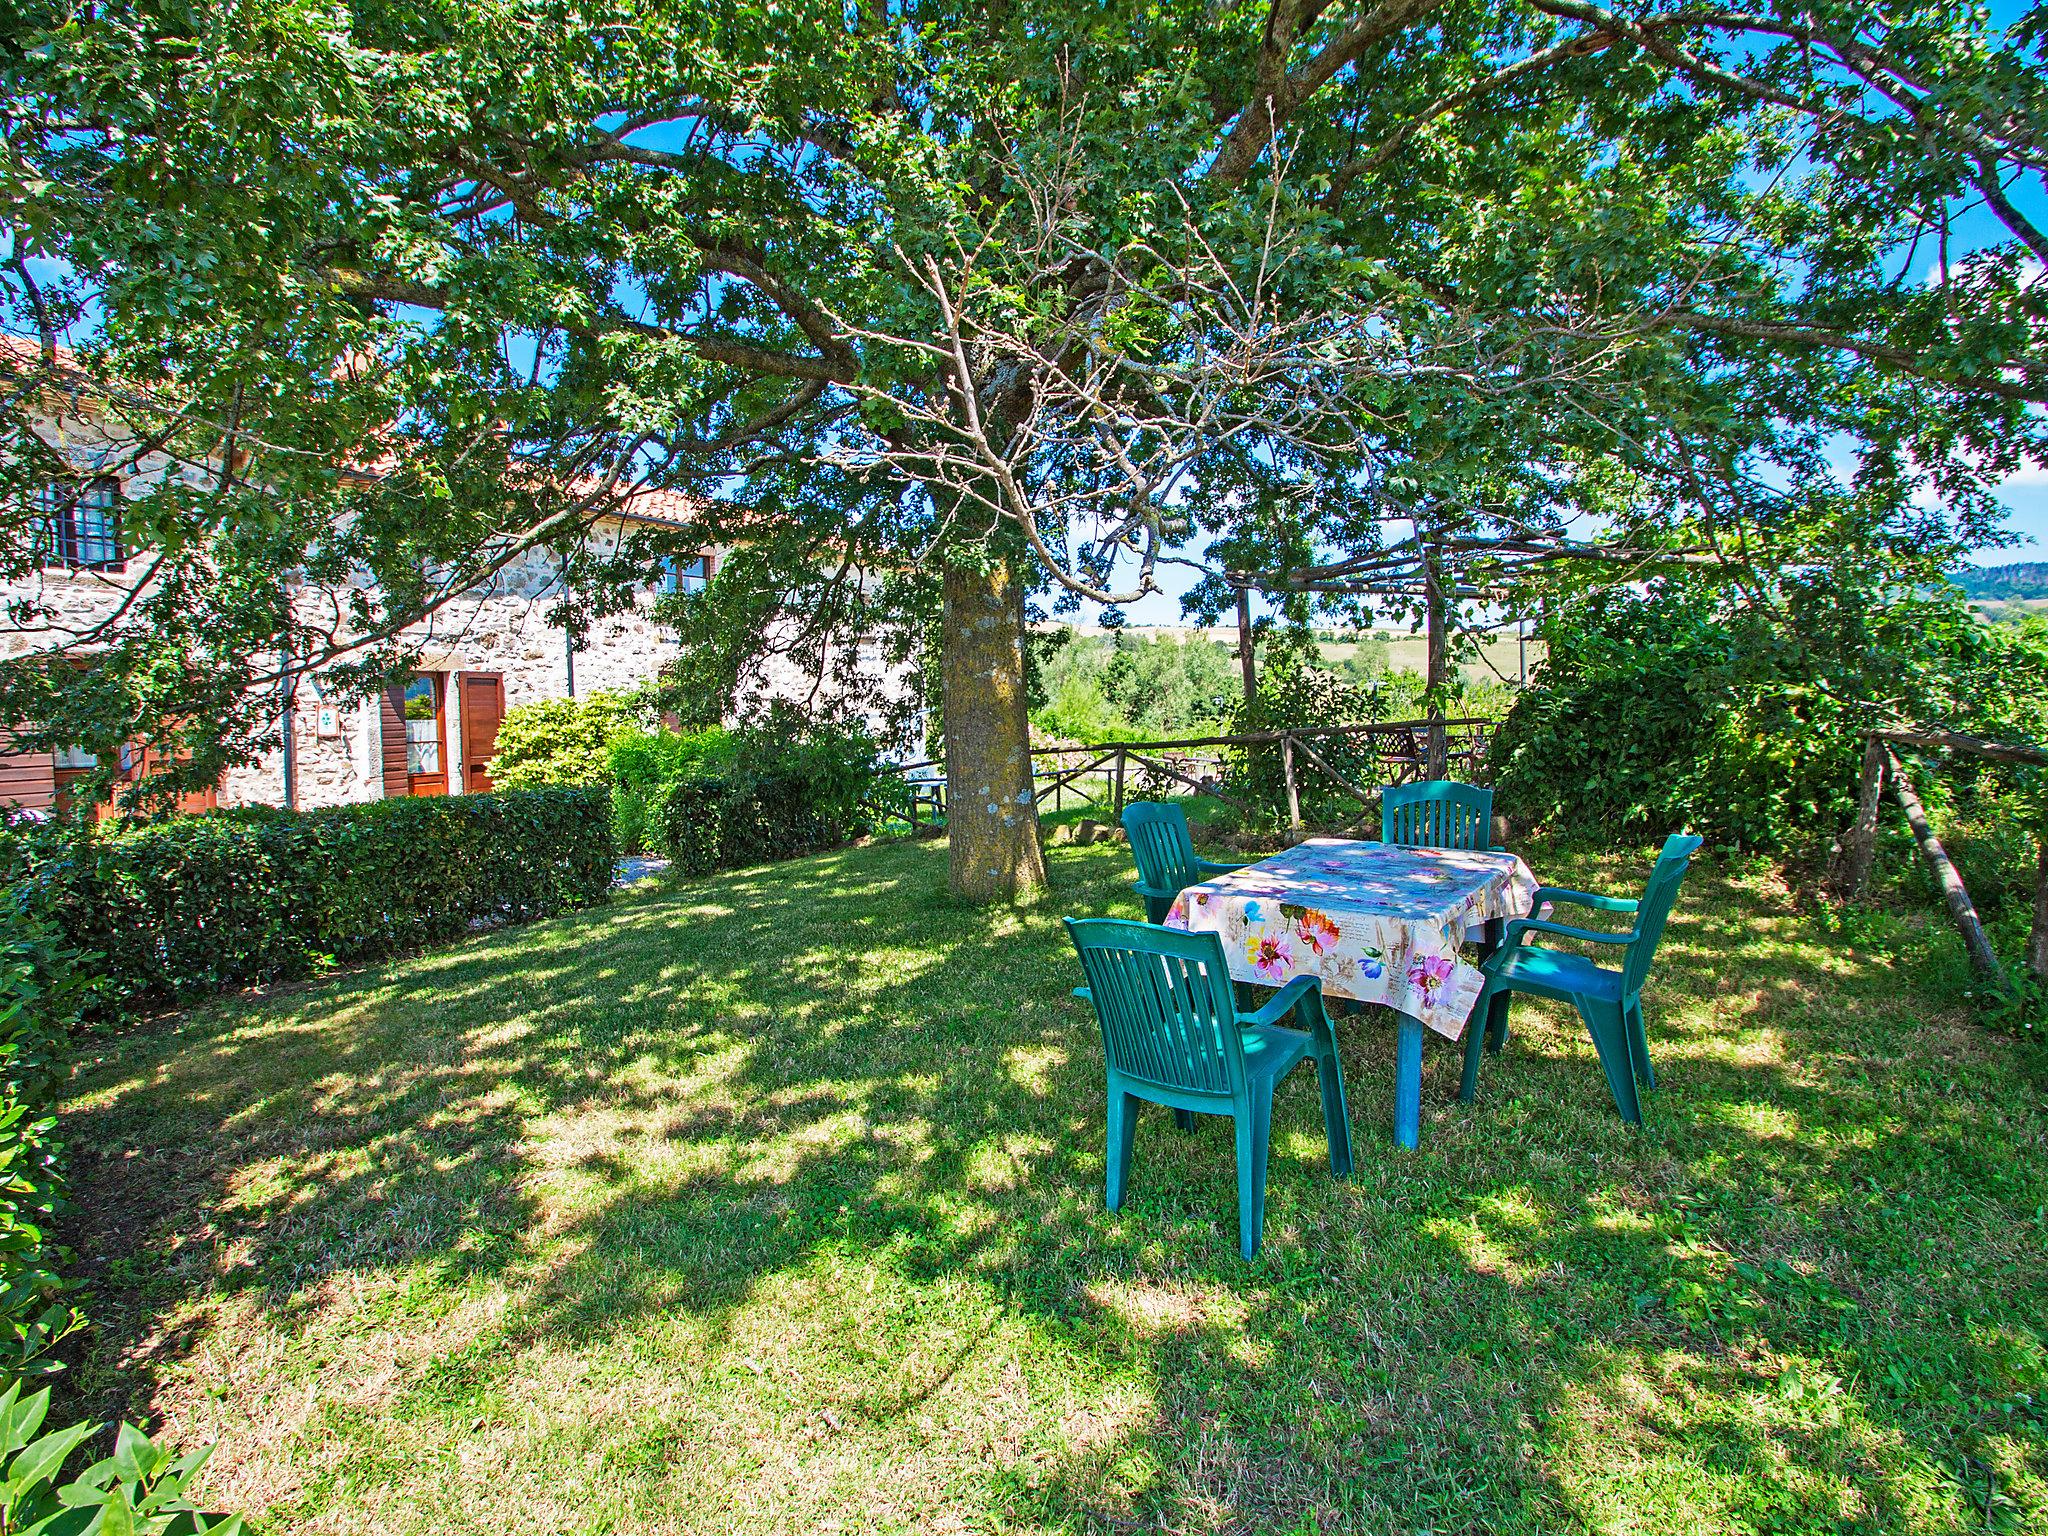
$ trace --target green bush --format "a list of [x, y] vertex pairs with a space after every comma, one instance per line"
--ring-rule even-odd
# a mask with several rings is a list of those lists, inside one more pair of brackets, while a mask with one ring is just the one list
[[1544, 628], [1549, 657], [1496, 736], [1491, 761], [1500, 808], [1518, 821], [1600, 836], [1641, 836], [1688, 826], [1717, 843], [1818, 858], [1853, 813], [1864, 730], [1904, 720], [2021, 739], [2031, 734], [2020, 705], [2043, 692], [2048, 668], [2014, 635], [1977, 623], [1953, 597], [1865, 585], [1853, 574], [1819, 570], [1783, 580], [1768, 605], [1703, 581], [1675, 580], [1598, 593], [1554, 608]]
[[623, 694], [599, 690], [580, 699], [557, 699], [516, 706], [507, 712], [499, 730], [495, 754], [488, 771], [498, 789], [525, 789], [551, 785], [608, 783], [611, 740], [623, 732], [643, 729], [653, 724], [653, 705], [640, 693]]
[[1064, 628], [1034, 636], [1031, 654], [1031, 721], [1039, 730], [1059, 738], [1090, 743], [1118, 740], [1154, 740], [1214, 732], [1228, 715], [1240, 687], [1231, 651], [1207, 638], [1141, 637], [1123, 630], [1106, 636], [1082, 636]]
[[735, 762], [739, 745], [731, 732], [715, 727], [691, 732], [625, 730], [612, 737], [607, 753], [607, 776], [612, 788], [612, 821], [614, 838], [621, 853], [640, 853], [659, 842], [659, 812], [669, 786], [680, 779], [718, 773]]
[[235, 1536], [243, 1529], [238, 1517], [208, 1519], [185, 1499], [186, 1487], [210, 1454], [207, 1448], [178, 1458], [129, 1424], [119, 1426], [110, 1455], [64, 1477], [65, 1464], [104, 1427], [87, 1421], [42, 1434], [51, 1395], [47, 1387], [23, 1399], [23, 1381], [59, 1369], [50, 1351], [86, 1321], [70, 1299], [76, 1287], [56, 1272], [62, 1253], [49, 1241], [48, 1223], [63, 1205], [62, 1163], [49, 1104], [64, 1070], [63, 1048], [100, 983], [90, 968], [97, 959], [68, 944], [55, 922], [34, 908], [35, 889], [19, 881], [0, 894], [0, 1382], [0, 1532], [44, 1531], [56, 1536], [121, 1531], [156, 1536], [185, 1532]]
[[883, 768], [876, 745], [862, 728], [808, 722], [793, 711], [778, 708], [765, 721], [732, 733], [730, 756], [707, 761], [698, 772], [669, 783], [660, 808], [662, 846], [680, 871], [691, 873], [793, 857], [835, 846], [864, 831], [895, 808], [891, 803], [901, 783]]
[[505, 718], [490, 771], [499, 788], [531, 788], [551, 785], [602, 784], [610, 786], [613, 839], [620, 853], [643, 853], [659, 841], [658, 817], [668, 786], [680, 778], [718, 770], [733, 759], [732, 733], [718, 727], [686, 732], [655, 729], [653, 693], [639, 690], [624, 694], [599, 691], [579, 700], [552, 700], [516, 707]]
[[49, 1406], [48, 1388], [22, 1400], [17, 1381], [0, 1393], [0, 1531], [75, 1536], [120, 1532], [137, 1536], [241, 1536], [245, 1526], [239, 1516], [205, 1516], [186, 1496], [187, 1488], [211, 1454], [211, 1446], [179, 1457], [131, 1424], [120, 1424], [111, 1453], [60, 1482], [63, 1465], [102, 1427], [88, 1422], [39, 1435]]
[[114, 995], [122, 1000], [181, 1001], [223, 988], [301, 978], [328, 964], [375, 958], [457, 938], [477, 926], [551, 916], [603, 900], [614, 877], [607, 790], [586, 786], [390, 801], [303, 813], [211, 814], [88, 834], [66, 829], [9, 834], [9, 863], [32, 905], [60, 928], [69, 943], [97, 953]]
[[84, 1321], [67, 1299], [71, 1287], [56, 1274], [56, 1254], [47, 1242], [47, 1223], [59, 1208], [62, 1192], [60, 1150], [53, 1138], [55, 1119], [46, 1111], [63, 1068], [62, 1047], [88, 1005], [96, 984], [83, 967], [87, 957], [66, 942], [56, 924], [32, 910], [29, 891], [17, 885], [0, 896], [0, 1375], [17, 1379], [54, 1369], [48, 1351]]
[[[1275, 644], [1259, 677], [1256, 698], [1250, 704], [1240, 703], [1229, 720], [1228, 734], [1247, 735], [1287, 729], [1305, 729], [1369, 722], [1379, 718], [1380, 699], [1367, 687], [1344, 678], [1320, 664], [1320, 654], [1311, 646]], [[1261, 744], [1230, 749], [1223, 785], [1225, 794], [1277, 818], [1285, 813], [1287, 801], [1283, 758], [1277, 745]], [[1361, 786], [1377, 785], [1382, 771], [1376, 750], [1353, 737], [1317, 738], [1315, 748], [1340, 773]], [[1316, 803], [1303, 806], [1312, 820], [1324, 812], [1341, 817], [1361, 814], [1355, 800], [1340, 794], [1324, 775], [1304, 763], [1296, 765], [1298, 789]]]

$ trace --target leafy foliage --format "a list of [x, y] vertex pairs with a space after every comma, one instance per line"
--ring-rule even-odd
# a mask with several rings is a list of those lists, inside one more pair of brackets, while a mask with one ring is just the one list
[[112, 1454], [91, 1464], [67, 1480], [60, 1480], [63, 1465], [100, 1427], [82, 1422], [39, 1435], [51, 1398], [48, 1387], [22, 1400], [18, 1381], [0, 1392], [0, 1457], [6, 1460], [0, 1475], [0, 1533], [44, 1536], [239, 1536], [244, 1529], [240, 1516], [207, 1516], [187, 1499], [187, 1488], [211, 1455], [211, 1446], [178, 1457], [131, 1424], [119, 1424]]
[[717, 725], [682, 732], [652, 728], [658, 700], [674, 690], [673, 682], [625, 694], [600, 691], [578, 699], [547, 700], [508, 711], [491, 771], [503, 788], [522, 788], [549, 785], [603, 784], [610, 787], [613, 837], [619, 853], [640, 853], [657, 840], [655, 822], [666, 787], [678, 777], [690, 776], [730, 759], [735, 750], [732, 734]]
[[682, 872], [701, 875], [714, 869], [788, 858], [834, 846], [863, 831], [896, 807], [901, 782], [883, 769], [875, 744], [862, 728], [805, 721], [785, 708], [732, 735], [730, 756], [699, 759], [693, 769], [668, 784], [659, 810], [663, 846]]
[[[1327, 666], [1312, 635], [1290, 628], [1275, 635], [1264, 656], [1256, 699], [1248, 708], [1240, 697], [1226, 724], [1231, 735], [1421, 718], [1422, 680], [1411, 672], [1392, 671], [1354, 655]], [[1232, 750], [1224, 791], [1277, 817], [1286, 809], [1284, 765], [1278, 748], [1256, 745]], [[1355, 785], [1369, 787], [1380, 783], [1383, 768], [1374, 748], [1356, 740], [1334, 737], [1317, 739], [1314, 749]], [[1319, 811], [1322, 798], [1342, 820], [1358, 814], [1357, 801], [1340, 794], [1318, 770], [1300, 764], [1297, 784], [1307, 799], [1306, 809]], [[1462, 705], [1468, 693], [1482, 693], [1461, 680], [1455, 686], [1454, 702]]]
[[299, 978], [333, 963], [370, 959], [458, 937], [480, 924], [546, 917], [603, 901], [614, 875], [607, 792], [601, 785], [387, 801], [300, 814], [272, 811], [182, 817], [110, 832], [79, 833], [67, 828], [13, 832], [0, 852], [33, 911], [56, 925], [70, 943], [97, 952], [114, 1000], [174, 1001], [225, 988]]
[[658, 818], [669, 786], [680, 779], [707, 776], [727, 767], [739, 756], [740, 744], [730, 731], [715, 726], [693, 731], [624, 731], [612, 738], [606, 759], [611, 790], [613, 836], [621, 853], [643, 852], [659, 840]]
[[[1257, 430], [1207, 444], [1200, 476], [1156, 476], [1142, 523], [1042, 527], [1034, 577], [1139, 551], [1201, 550], [1214, 606], [1231, 570], [1307, 599], [1307, 568], [1384, 555], [1390, 526], [1415, 530], [1477, 591], [1569, 542], [1567, 512], [1598, 514], [1649, 547], [1773, 561], [1813, 535], [1812, 513], [1853, 503], [1893, 545], [1939, 560], [1995, 534], [1988, 487], [2042, 449], [2047, 386], [2034, 135], [2043, 97], [2041, 16], [1923, 6], [1879, 34], [1847, 3], [1632, 15], [1581, 2], [1165, 6], [1116, 15], [1069, 0], [1010, 10], [923, 0], [905, 17], [810, 0], [776, 9], [608, 2], [566, 24], [550, 6], [212, 9], [152, 0], [92, 9], [35, 0], [9, 11], [0, 70], [13, 111], [4, 324], [78, 353], [24, 345], [20, 401], [54, 388], [120, 411], [171, 466], [134, 500], [131, 531], [161, 560], [153, 587], [94, 643], [101, 682], [81, 689], [39, 652], [0, 668], [5, 709], [50, 745], [144, 739], [202, 773], [261, 746], [281, 653], [356, 678], [401, 663], [407, 625], [532, 547], [561, 562], [564, 623], [601, 613], [646, 562], [585, 549], [582, 524], [627, 481], [706, 494], [705, 535], [760, 551], [759, 594], [804, 617], [859, 623], [866, 579], [1006, 537], [983, 480], [930, 487], [817, 462], [836, 445], [899, 433], [910, 407], [945, 408], [938, 308], [917, 274], [950, 249], [992, 250], [997, 279], [972, 291], [976, 314], [1024, 333], [1049, 366], [990, 365], [958, 399], [1006, 399], [1047, 450], [1031, 463], [1047, 509], [1101, 502], [1105, 475], [1073, 421], [1031, 419], [1061, 356], [1125, 357], [1159, 379], [1211, 341], [1175, 320], [1176, 261], [1105, 263], [1104, 254], [1160, 249], [1185, 208], [1233, 275], [1265, 267], [1267, 215], [1281, 224], [1276, 324], [1340, 312], [1384, 344], [1372, 367], [1332, 388], [1359, 425], [1317, 498]], [[78, 472], [12, 413], [0, 474], [0, 570], [38, 572], [37, 491]], [[1026, 194], [1055, 162], [1071, 188], [1048, 240], [1061, 281], [1010, 281], [1047, 255]], [[1978, 204], [1994, 239], [1950, 259], [1951, 216]], [[1862, 457], [1854, 488], [1839, 484], [1837, 443]]]
[[89, 1003], [96, 984], [87, 967], [88, 957], [66, 942], [55, 925], [32, 909], [25, 890], [16, 885], [0, 896], [0, 1375], [17, 1378], [54, 1370], [48, 1351], [84, 1323], [82, 1313], [66, 1299], [70, 1286], [56, 1273], [56, 1256], [46, 1243], [46, 1227], [63, 1196], [59, 1151], [47, 1106], [63, 1068], [62, 1048]]
[[600, 690], [578, 698], [551, 699], [516, 706], [507, 711], [500, 726], [495, 754], [489, 769], [494, 784], [502, 789], [522, 789], [550, 785], [606, 783], [611, 777], [609, 750], [614, 736], [652, 724], [652, 710], [643, 696]]
[[1066, 633], [1067, 637], [1038, 662], [1038, 684], [1044, 696], [1032, 711], [1032, 723], [1047, 734], [1075, 741], [1156, 740], [1217, 731], [1227, 722], [1241, 689], [1236, 663], [1226, 647], [1200, 636], [1181, 638], [1165, 635], [1143, 638], [1120, 631], [1101, 640]]
[[1868, 583], [1855, 572], [1811, 569], [1759, 595], [1692, 580], [1660, 582], [1641, 593], [1602, 591], [1554, 609], [1544, 629], [1549, 659], [1511, 712], [1494, 746], [1496, 783], [1504, 811], [1515, 818], [1590, 835], [1621, 836], [1692, 826], [1721, 844], [1814, 854], [1824, 847], [1851, 815], [1865, 729], [1885, 723], [1926, 723], [1985, 734], [2028, 733], [2019, 717], [2023, 701], [2048, 690], [2048, 666], [2012, 634], [1975, 623], [1954, 592], [1930, 595]]
[[65, 1045], [101, 986], [94, 968], [99, 957], [79, 951], [35, 904], [33, 888], [17, 881], [0, 894], [0, 1383], [0, 1533], [42, 1533], [46, 1536], [166, 1536], [209, 1531], [234, 1536], [243, 1529], [238, 1518], [207, 1519], [186, 1500], [186, 1489], [210, 1454], [206, 1448], [178, 1458], [129, 1424], [119, 1425], [111, 1454], [66, 1478], [63, 1468], [102, 1427], [86, 1421], [42, 1434], [51, 1396], [47, 1387], [24, 1399], [23, 1382], [59, 1369], [50, 1351], [87, 1322], [71, 1298], [76, 1286], [57, 1272], [65, 1255], [49, 1241], [48, 1224], [65, 1198], [62, 1159], [49, 1102], [65, 1070]]

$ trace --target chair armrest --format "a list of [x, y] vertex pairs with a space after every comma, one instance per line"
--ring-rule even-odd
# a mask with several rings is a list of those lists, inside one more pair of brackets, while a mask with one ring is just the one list
[[1200, 872], [1210, 875], [1224, 875], [1249, 867], [1244, 864], [1223, 863], [1197, 858], [1195, 862]]
[[1611, 946], [1625, 946], [1634, 941], [1634, 932], [1619, 934], [1584, 929], [1536, 918], [1516, 918], [1508, 922], [1498, 954], [1519, 945], [1523, 934], [1534, 931]]
[[1543, 886], [1537, 889], [1532, 900], [1532, 910], [1548, 902], [1563, 902], [1615, 913], [1632, 914], [1637, 911], [1638, 902], [1634, 899], [1608, 897], [1572, 889]]
[[1238, 1014], [1238, 1023], [1242, 1027], [1276, 1024], [1298, 1008], [1305, 998], [1314, 996], [1320, 1004], [1320, 979], [1313, 976], [1297, 976], [1285, 984], [1275, 996], [1253, 1014]]
[[1171, 900], [1179, 895], [1179, 889], [1161, 888], [1152, 886], [1143, 881], [1133, 881], [1133, 889], [1143, 897]]
[[1092, 990], [1086, 986], [1080, 986], [1071, 989], [1071, 996], [1093, 1005]]

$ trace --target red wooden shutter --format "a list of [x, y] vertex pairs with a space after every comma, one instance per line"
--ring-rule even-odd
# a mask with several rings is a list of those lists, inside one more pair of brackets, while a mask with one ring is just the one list
[[498, 732], [505, 710], [503, 680], [500, 674], [466, 673], [461, 678], [461, 718], [464, 761], [463, 790], [470, 793], [488, 792], [493, 786], [487, 767], [495, 754]]
[[407, 749], [402, 686], [394, 684], [384, 691], [381, 701], [382, 775], [385, 798], [404, 798], [410, 794], [407, 766]]
[[[53, 755], [49, 752], [10, 753], [0, 750], [0, 806], [11, 805], [26, 809], [47, 810], [53, 804], [56, 786]], [[11, 734], [0, 728], [0, 748], [12, 740]]]

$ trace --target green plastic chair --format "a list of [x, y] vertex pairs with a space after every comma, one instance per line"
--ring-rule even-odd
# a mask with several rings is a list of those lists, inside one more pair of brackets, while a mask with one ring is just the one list
[[[1344, 1179], [1353, 1171], [1348, 1115], [1334, 1032], [1324, 1010], [1318, 978], [1298, 976], [1253, 1014], [1238, 1012], [1220, 940], [1214, 933], [1190, 933], [1116, 919], [1065, 920], [1089, 984], [1073, 994], [1093, 1004], [1103, 1035], [1107, 1096], [1106, 1207], [1117, 1211], [1123, 1202], [1133, 1150], [1138, 1100], [1171, 1106], [1185, 1129], [1196, 1112], [1230, 1116], [1235, 1124], [1240, 1253], [1250, 1260], [1261, 1244], [1272, 1102], [1275, 1085], [1299, 1062], [1312, 1057], [1316, 1065], [1333, 1176]], [[1291, 1013], [1301, 1027], [1281, 1024]]]
[[1492, 848], [1492, 790], [1449, 780], [1433, 780], [1386, 787], [1382, 792], [1382, 843], [1487, 851]]
[[1185, 814], [1180, 806], [1170, 803], [1132, 802], [1123, 811], [1122, 819], [1140, 876], [1133, 886], [1145, 900], [1148, 921], [1162, 924], [1175, 898], [1187, 886], [1246, 867], [1200, 859], [1195, 853]]
[[[1541, 887], [1534, 894], [1535, 909], [1546, 902], [1569, 903], [1635, 917], [1628, 934], [1595, 932], [1533, 917], [1509, 920], [1500, 946], [1481, 963], [1487, 980], [1469, 1018], [1460, 1099], [1468, 1104], [1475, 1099], [1483, 1039], [1497, 1052], [1506, 1042], [1508, 997], [1516, 991], [1573, 1003], [1588, 1027], [1618, 1112], [1626, 1123], [1641, 1123], [1640, 1091], [1654, 1090], [1655, 1082], [1648, 1051], [1640, 994], [1689, 863], [1703, 841], [1695, 835], [1673, 834], [1667, 840], [1640, 900], [1613, 898], [1563, 888]], [[1620, 971], [1605, 968], [1578, 954], [1524, 943], [1533, 932], [1626, 949]]]

